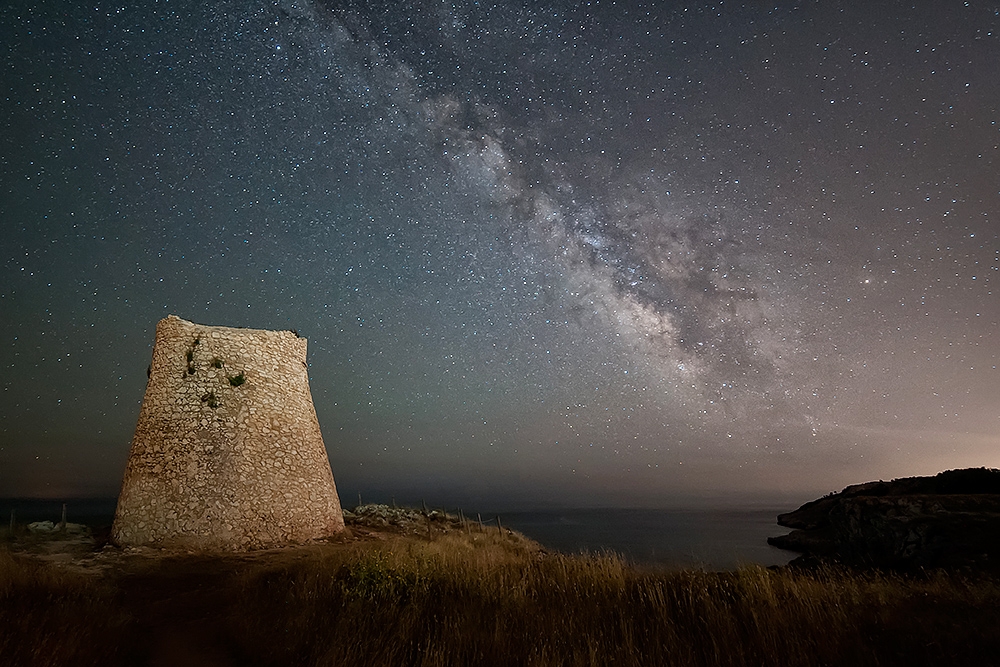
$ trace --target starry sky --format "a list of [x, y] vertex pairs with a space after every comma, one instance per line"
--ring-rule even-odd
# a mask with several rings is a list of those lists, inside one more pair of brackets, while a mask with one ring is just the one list
[[766, 494], [819, 494], [853, 483], [972, 466], [1000, 467], [1000, 111], [1000, 6], [995, 2], [821, 2], [671, 3], [546, 1], [456, 2], [149, 0], [132, 3], [11, 0], [0, 12], [0, 496], [116, 496], [142, 398], [156, 322], [170, 313], [203, 324], [296, 330], [309, 341], [310, 385], [343, 501], [425, 497], [430, 502], [645, 506]]

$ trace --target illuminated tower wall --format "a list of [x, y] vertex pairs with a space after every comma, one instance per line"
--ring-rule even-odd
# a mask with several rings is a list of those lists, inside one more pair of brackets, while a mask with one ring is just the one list
[[123, 480], [112, 531], [112, 541], [121, 546], [140, 545], [215, 550], [266, 548], [329, 536], [342, 530], [345, 523], [309, 388], [306, 361], [306, 340], [289, 331], [272, 331], [196, 325], [172, 315], [158, 322], [148, 381]]

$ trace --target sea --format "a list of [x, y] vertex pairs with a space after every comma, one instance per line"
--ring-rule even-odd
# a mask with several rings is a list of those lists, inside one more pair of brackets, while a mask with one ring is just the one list
[[48, 521], [57, 522], [61, 520], [63, 504], [66, 506], [66, 518], [68, 522], [84, 524], [92, 527], [111, 526], [117, 502], [117, 498], [92, 498], [57, 500], [13, 498], [0, 498], [0, 526], [4, 527], [8, 526], [13, 514], [13, 518], [19, 526], [38, 521]]
[[[775, 566], [788, 563], [796, 554], [767, 545], [767, 537], [789, 532], [776, 524], [776, 515], [790, 509], [787, 504], [773, 506], [654, 509], [622, 509], [614, 508], [521, 510], [505, 512], [478, 513], [485, 525], [495, 526], [498, 517], [503, 527], [514, 529], [537, 541], [548, 549], [565, 553], [615, 553], [633, 563], [678, 567], [693, 567], [713, 571], [731, 570], [743, 565]], [[47, 520], [55, 522], [60, 520], [64, 503], [68, 521], [93, 526], [110, 526], [116, 505], [115, 498], [80, 499], [63, 501], [0, 498], [0, 525], [6, 527], [12, 512], [18, 524]], [[477, 513], [466, 512], [467, 517], [476, 517]]]
[[777, 514], [788, 511], [787, 505], [773, 508], [597, 509], [577, 509], [511, 512], [500, 515], [502, 525], [515, 529], [551, 549], [566, 553], [615, 553], [635, 563], [698, 568], [715, 571], [731, 570], [743, 565], [773, 566], [786, 564], [797, 555], [768, 545], [767, 537], [786, 534], [789, 530], [776, 525]]

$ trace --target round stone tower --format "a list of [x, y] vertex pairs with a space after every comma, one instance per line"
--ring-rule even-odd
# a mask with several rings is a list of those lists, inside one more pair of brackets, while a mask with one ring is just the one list
[[305, 339], [290, 331], [270, 331], [196, 325], [172, 315], [158, 322], [148, 381], [123, 480], [112, 531], [112, 541], [123, 546], [145, 545], [206, 550], [256, 549], [306, 541], [331, 535], [344, 529], [342, 512], [308, 384]]

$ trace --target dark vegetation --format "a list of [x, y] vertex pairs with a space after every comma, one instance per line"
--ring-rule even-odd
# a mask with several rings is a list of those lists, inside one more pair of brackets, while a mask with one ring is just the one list
[[376, 507], [348, 516], [353, 536], [334, 543], [240, 555], [208, 556], [104, 552], [104, 573], [79, 573], [0, 551], [0, 665], [150, 665], [154, 664], [297, 665], [882, 665], [1000, 664], [1000, 581], [986, 573], [935, 571], [907, 575], [826, 567], [810, 569], [745, 567], [733, 572], [652, 569], [631, 565], [613, 554], [568, 556], [550, 553], [515, 533], [443, 514]]
[[859, 497], [879, 497], [913, 495], [1000, 495], [1000, 470], [985, 468], [971, 468], [944, 471], [933, 476], [903, 478], [887, 481], [881, 480], [848, 486], [843, 491], [829, 494], [820, 499], [808, 502], [794, 512], [779, 516], [779, 523], [793, 527], [798, 527], [793, 516], [812, 510], [822, 513], [827, 511], [837, 499]]
[[196, 348], [200, 343], [200, 339], [195, 338], [190, 348], [187, 350], [186, 355], [187, 367], [186, 372], [189, 376], [195, 374], [196, 370], [194, 359], [194, 352]]
[[[195, 351], [200, 344], [200, 339], [196, 338], [186, 352], [185, 356], [187, 364], [186, 369], [186, 375], [193, 375], [197, 372], [197, 368], [195, 358]], [[213, 409], [220, 407], [220, 402], [219, 398], [214, 391], [205, 392], [201, 397], [201, 402]], [[247, 381], [243, 371], [235, 375], [226, 375], [229, 385], [233, 387], [238, 387], [242, 385]], [[222, 369], [225, 363], [224, 360], [216, 356], [211, 359], [209, 366], [215, 369]], [[147, 378], [151, 373], [151, 367], [147, 372]]]

